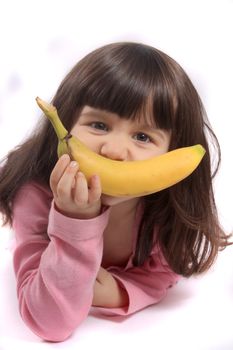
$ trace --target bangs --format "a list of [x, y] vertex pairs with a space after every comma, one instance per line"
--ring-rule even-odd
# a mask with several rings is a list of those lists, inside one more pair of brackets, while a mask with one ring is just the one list
[[123, 50], [121, 45], [121, 51], [116, 53], [116, 47], [114, 52], [108, 52], [108, 57], [104, 57], [96, 58], [97, 51], [95, 54], [95, 63], [89, 64], [90, 70], [89, 74], [85, 76], [85, 80], [81, 82], [81, 89], [77, 98], [80, 107], [87, 105], [94, 108], [105, 110], [109, 112], [117, 114], [122, 118], [136, 120], [145, 119], [158, 128], [167, 130], [171, 129], [175, 115], [174, 98], [175, 100], [175, 90], [170, 68], [168, 68], [157, 52], [149, 47], [133, 45], [131, 47], [127, 46], [127, 49]]

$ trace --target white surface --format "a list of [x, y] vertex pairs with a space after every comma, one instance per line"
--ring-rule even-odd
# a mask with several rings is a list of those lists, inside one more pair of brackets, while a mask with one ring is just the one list
[[[219, 139], [222, 150], [222, 164], [215, 182], [215, 193], [221, 221], [224, 228], [229, 231], [233, 229], [232, 208], [233, 188], [232, 184], [233, 116], [232, 90], [233, 74], [233, 53], [232, 44], [233, 22], [233, 0], [120, 0], [116, 1], [104, 0], [95, 1], [61, 0], [42, 0], [38, 1], [18, 0], [1, 1], [0, 22], [1, 61], [0, 70], [0, 158], [23, 139], [31, 130], [40, 114], [34, 99], [38, 95], [45, 100], [51, 98], [61, 80], [75, 62], [85, 54], [99, 46], [113, 41], [130, 40], [144, 42], [161, 49], [176, 59], [185, 69], [193, 81], [201, 96], [212, 124]], [[160, 350], [175, 348], [181, 350], [233, 350], [233, 247], [228, 248], [221, 253], [214, 268], [203, 276], [182, 281], [170, 291], [166, 299], [161, 303], [144, 310], [121, 322], [112, 321], [91, 316], [86, 320], [70, 339], [63, 343], [54, 344], [42, 342], [23, 324], [18, 313], [11, 253], [7, 248], [9, 239], [8, 229], [0, 229], [0, 350], [12, 350], [20, 348], [40, 350], [52, 348], [87, 349], [93, 348], [102, 349], [152, 348]]]

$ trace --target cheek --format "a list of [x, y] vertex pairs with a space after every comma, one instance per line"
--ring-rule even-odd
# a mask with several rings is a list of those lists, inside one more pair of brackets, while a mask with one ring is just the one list
[[168, 152], [169, 146], [167, 145], [163, 145], [162, 147], [158, 148], [156, 153], [155, 156], [158, 156], [164, 154]]
[[168, 147], [164, 145], [163, 146], [151, 147], [151, 149], [142, 150], [138, 151], [137, 149], [137, 154], [135, 151], [135, 155], [133, 160], [142, 160], [149, 159], [153, 157], [159, 156], [167, 152], [168, 151]]
[[89, 135], [91, 134], [87, 132], [86, 128], [79, 125], [77, 125], [71, 129], [71, 134], [76, 137], [84, 144], [93, 151], [97, 153], [99, 152], [99, 145], [98, 143], [93, 136], [94, 135]]

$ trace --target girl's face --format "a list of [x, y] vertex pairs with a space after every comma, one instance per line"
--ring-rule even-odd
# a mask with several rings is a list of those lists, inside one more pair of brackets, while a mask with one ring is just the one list
[[[79, 139], [93, 151], [101, 155], [110, 159], [124, 161], [144, 160], [167, 152], [169, 147], [170, 139], [170, 131], [162, 130], [157, 128], [144, 118], [140, 118], [140, 120], [134, 120], [122, 119], [116, 114], [87, 106], [85, 106], [82, 111], [78, 120], [71, 130], [71, 134], [75, 136]], [[129, 199], [129, 197], [115, 197], [104, 195], [102, 195], [102, 202], [106, 205], [112, 205], [120, 203]]]

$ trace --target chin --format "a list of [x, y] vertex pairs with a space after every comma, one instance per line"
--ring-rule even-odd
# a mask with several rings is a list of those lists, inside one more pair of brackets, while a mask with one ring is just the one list
[[108, 195], [102, 194], [101, 199], [102, 204], [108, 206], [113, 206], [117, 204], [119, 204], [126, 201], [130, 199], [132, 197], [116, 197]]

